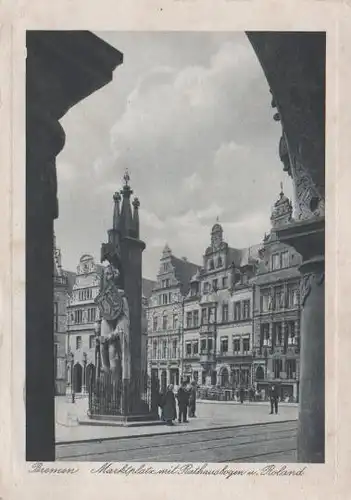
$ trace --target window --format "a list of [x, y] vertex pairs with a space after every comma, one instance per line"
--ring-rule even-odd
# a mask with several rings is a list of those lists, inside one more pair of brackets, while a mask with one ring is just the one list
[[173, 293], [169, 292], [168, 297], [168, 302], [171, 303], [172, 301], [172, 294]]
[[228, 322], [228, 304], [223, 304], [222, 309], [222, 322]]
[[187, 328], [191, 328], [192, 326], [192, 312], [187, 312], [186, 319], [186, 324]]
[[228, 279], [227, 277], [223, 277], [222, 280], [222, 288], [227, 288], [228, 284]]
[[199, 284], [198, 283], [195, 283], [191, 284], [191, 296], [195, 296], [198, 295], [199, 288]]
[[76, 336], [76, 350], [79, 350], [81, 348], [82, 340], [81, 336]]
[[210, 307], [208, 311], [208, 321], [210, 324], [214, 324], [216, 322], [217, 318], [217, 308], [215, 307]]
[[215, 291], [218, 289], [218, 279], [213, 279], [212, 282], [212, 290]]
[[295, 379], [296, 377], [296, 360], [294, 359], [287, 359], [286, 362], [286, 375], [287, 379]]
[[79, 309], [79, 310], [74, 311], [74, 322], [77, 323], [82, 323], [83, 314], [83, 310]]
[[203, 286], [203, 293], [205, 294], [209, 293], [209, 290], [210, 286], [208, 282], [205, 282]]
[[58, 330], [58, 302], [54, 302], [54, 331], [57, 332]]
[[162, 297], [160, 294], [158, 297], [158, 305], [161, 305]]
[[95, 345], [95, 335], [90, 335], [89, 338], [89, 349], [92, 349]]
[[208, 351], [211, 352], [213, 348], [213, 342], [212, 338], [208, 338]]
[[162, 357], [164, 360], [167, 356], [167, 342], [165, 341], [163, 341], [162, 346]]
[[248, 338], [244, 338], [243, 341], [243, 352], [244, 354], [248, 354], [250, 350], [250, 339]]
[[284, 292], [283, 288], [280, 287], [275, 289], [275, 295], [274, 293], [275, 303], [275, 309], [278, 310], [283, 309], [284, 307]]
[[198, 326], [199, 322], [199, 312], [200, 311], [197, 310], [193, 311], [193, 326], [196, 327]]
[[280, 257], [279, 253], [277, 253], [272, 255], [272, 269], [273, 271], [279, 269], [280, 267]]
[[96, 308], [89, 308], [88, 311], [88, 322], [90, 322], [90, 323], [95, 321], [96, 317]]
[[291, 344], [295, 344], [296, 339], [295, 338], [295, 325], [294, 321], [291, 321], [287, 323], [288, 333], [288, 343]]
[[270, 337], [269, 324], [267, 323], [261, 325], [261, 341], [263, 346], [268, 346]]
[[152, 355], [155, 360], [157, 357], [157, 341], [154, 341], [153, 344], [153, 348]]
[[187, 342], [186, 345], [186, 356], [191, 356], [192, 352], [192, 347], [191, 342]]
[[173, 317], [173, 329], [177, 329], [178, 327], [178, 314], [174, 314]]
[[273, 368], [274, 378], [280, 378], [280, 374], [282, 370], [282, 360], [278, 358], [279, 359], [273, 359]]
[[196, 381], [197, 383], [198, 379], [198, 371], [193, 371], [193, 377], [194, 381]]
[[241, 350], [240, 341], [240, 339], [239, 338], [235, 338], [233, 341], [233, 348], [234, 354], [239, 354]]
[[172, 345], [172, 356], [173, 358], [177, 358], [177, 340], [173, 340]]
[[158, 327], [158, 318], [159, 317], [155, 316], [153, 318], [153, 331], [157, 331]]
[[210, 259], [208, 263], [208, 268], [209, 270], [213, 270], [214, 268], [214, 263], [212, 259]]
[[250, 300], [244, 300], [243, 303], [243, 319], [247, 319], [250, 318]]
[[289, 266], [289, 252], [287, 251], [285, 251], [281, 253], [281, 267], [284, 268], [290, 267]]
[[217, 268], [223, 267], [221, 266], [223, 265], [221, 256], [219, 256], [217, 262]]
[[164, 305], [168, 304], [168, 294], [162, 294], [162, 304]]
[[221, 353], [223, 354], [228, 352], [228, 339], [226, 336], [225, 338], [221, 338]]
[[280, 323], [276, 323], [275, 325], [274, 323], [275, 337], [275, 345], [278, 346], [282, 346], [283, 341], [282, 330], [282, 324]]
[[262, 294], [260, 298], [261, 298], [261, 312], [267, 312], [269, 311], [270, 297], [269, 293], [266, 292]]
[[201, 352], [205, 352], [206, 350], [206, 339], [202, 339], [201, 342]]
[[201, 311], [201, 323], [204, 325], [208, 324], [207, 311], [206, 307], [205, 309], [204, 307]]
[[195, 341], [193, 344], [193, 351], [194, 355], [197, 355], [198, 353], [198, 347], [199, 349], [198, 341]]
[[241, 318], [241, 306], [240, 302], [234, 302], [234, 319], [235, 321], [239, 321]]
[[168, 321], [167, 321], [168, 319], [166, 315], [164, 315], [162, 319], [162, 326], [163, 330], [166, 330], [168, 326]]

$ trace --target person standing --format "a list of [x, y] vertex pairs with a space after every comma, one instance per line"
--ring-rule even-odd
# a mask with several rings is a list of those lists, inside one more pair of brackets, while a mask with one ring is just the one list
[[187, 389], [186, 388], [186, 383], [184, 380], [181, 384], [181, 386], [178, 391], [177, 395], [178, 403], [178, 420], [179, 424], [182, 420], [184, 424], [188, 422], [187, 417], [187, 409], [189, 402], [189, 393]]
[[271, 409], [270, 414], [273, 414], [273, 408], [275, 412], [276, 415], [278, 412], [278, 388], [276, 384], [272, 384], [270, 388], [270, 394], [269, 392], [270, 397], [270, 401]]
[[197, 416], [195, 415], [196, 407], [196, 383], [194, 380], [191, 384], [190, 390], [189, 393], [189, 417], [193, 418]]
[[177, 419], [176, 418], [176, 407], [175, 398], [173, 390], [173, 385], [169, 385], [163, 398], [162, 407], [162, 419], [165, 421], [166, 425], [173, 425], [173, 420]]
[[244, 398], [245, 392], [243, 387], [241, 387], [239, 392], [240, 396], [240, 403], [243, 404], [244, 400]]

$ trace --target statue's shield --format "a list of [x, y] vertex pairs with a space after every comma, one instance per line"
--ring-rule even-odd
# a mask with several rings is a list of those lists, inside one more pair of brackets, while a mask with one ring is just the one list
[[119, 290], [115, 286], [111, 285], [101, 291], [97, 297], [95, 298], [95, 302], [98, 306], [100, 310], [102, 316], [105, 320], [110, 321], [117, 319], [123, 311], [123, 297]]

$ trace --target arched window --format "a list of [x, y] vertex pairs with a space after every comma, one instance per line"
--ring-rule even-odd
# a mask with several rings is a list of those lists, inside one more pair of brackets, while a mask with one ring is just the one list
[[223, 387], [227, 387], [229, 383], [229, 373], [227, 368], [223, 368], [221, 374], [221, 386]]
[[264, 378], [264, 372], [263, 367], [259, 365], [256, 369], [256, 380], [263, 380]]

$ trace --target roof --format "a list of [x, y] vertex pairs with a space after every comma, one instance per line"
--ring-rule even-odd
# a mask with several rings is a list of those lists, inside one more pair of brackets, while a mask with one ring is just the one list
[[146, 278], [142, 278], [142, 295], [147, 299], [149, 299], [152, 293], [152, 291], [156, 284], [156, 282], [152, 280]]
[[175, 270], [175, 275], [176, 279], [180, 282], [181, 286], [182, 293], [187, 293], [190, 286], [190, 282], [193, 275], [202, 267], [196, 264], [195, 264], [183, 259], [178, 258], [172, 255], [170, 258], [173, 266]]
[[228, 248], [228, 252], [229, 260], [234, 263], [235, 267], [243, 267], [249, 264], [251, 259], [255, 261], [260, 259], [259, 255], [259, 251], [262, 247], [261, 243], [256, 245], [253, 245], [249, 247], [240, 249], [236, 249], [231, 247]]

